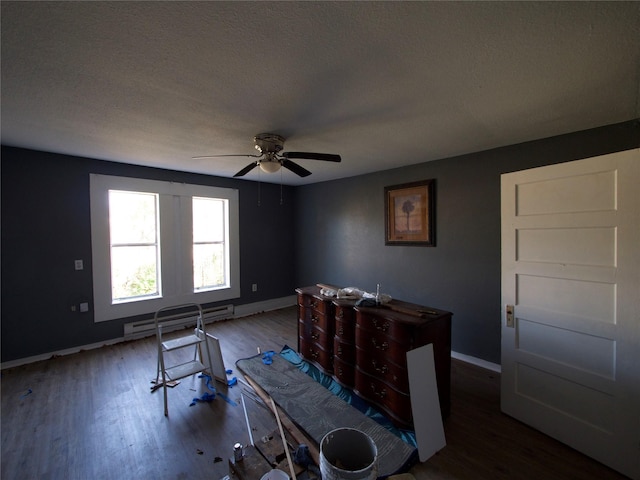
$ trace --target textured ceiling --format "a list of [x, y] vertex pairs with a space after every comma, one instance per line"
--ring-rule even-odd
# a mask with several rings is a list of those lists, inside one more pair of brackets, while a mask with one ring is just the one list
[[239, 157], [193, 160], [193, 156], [223, 154], [253, 154], [253, 135], [266, 131], [286, 136], [285, 150], [342, 154], [340, 164], [307, 160], [296, 161], [314, 173], [303, 180], [290, 172], [267, 175], [256, 169], [243, 178], [296, 185], [350, 176], [433, 160], [640, 118], [640, 2], [112, 2], [1, 2], [2, 144], [96, 158], [231, 177], [252, 159]]

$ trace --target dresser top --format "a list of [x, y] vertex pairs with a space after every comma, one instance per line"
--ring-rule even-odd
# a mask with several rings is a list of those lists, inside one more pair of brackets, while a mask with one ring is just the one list
[[[302, 287], [295, 289], [298, 294], [310, 295], [323, 301], [330, 301], [337, 305], [350, 305], [357, 311], [391, 318], [405, 322], [416, 323], [420, 323], [424, 321], [434, 320], [443, 317], [449, 317], [453, 313], [439, 309], [394, 299], [383, 305], [376, 307], [355, 306], [356, 300], [350, 299], [339, 299], [321, 294], [321, 287], [317, 285], [313, 286]], [[336, 291], [342, 287], [333, 287]], [[323, 284], [323, 286], [331, 286], [329, 285]]]

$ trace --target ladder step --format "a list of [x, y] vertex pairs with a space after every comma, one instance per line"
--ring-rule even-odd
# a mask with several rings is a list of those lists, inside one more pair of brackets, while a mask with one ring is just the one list
[[205, 366], [200, 362], [196, 360], [182, 364], [165, 369], [166, 375], [170, 380], [175, 380], [196, 374], [205, 370]]
[[190, 335], [178, 338], [162, 342], [162, 346], [165, 351], [169, 351], [197, 344], [202, 342], [202, 339], [195, 335]]

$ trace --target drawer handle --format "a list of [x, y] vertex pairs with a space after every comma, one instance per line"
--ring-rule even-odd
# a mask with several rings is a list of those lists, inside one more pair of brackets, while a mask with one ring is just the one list
[[388, 366], [385, 364], [381, 365], [383, 366], [378, 366], [377, 362], [374, 360], [372, 360], [372, 363], [373, 367], [378, 373], [385, 374], [388, 372]]
[[341, 326], [338, 331], [338, 334], [342, 336], [343, 334], [344, 336], [344, 328]]
[[342, 310], [340, 310], [336, 315], [336, 319], [341, 320], [344, 318], [344, 314]]
[[376, 329], [381, 331], [383, 332], [387, 332], [389, 329], [390, 325], [389, 323], [385, 321], [382, 325], [378, 325], [378, 321], [377, 319], [373, 319], [373, 324]]
[[375, 384], [372, 383], [371, 385], [371, 389], [374, 395], [382, 399], [386, 398], [387, 392], [385, 388], [381, 389], [383, 390], [377, 391], [376, 388]]
[[312, 301], [311, 300], [310, 305], [312, 308], [316, 308], [318, 304], [318, 302], [316, 301]]
[[311, 334], [311, 338], [314, 340], [318, 340], [320, 336], [318, 333], [316, 333], [312, 332]]
[[338, 376], [341, 377], [343, 376], [343, 371], [342, 367], [338, 367], [337, 372]]
[[372, 342], [374, 347], [382, 351], [386, 351], [388, 349], [389, 345], [387, 342], [384, 342], [380, 344], [379, 345], [375, 338], [372, 338]]
[[310, 353], [311, 358], [315, 360], [316, 359], [318, 358], [319, 354], [319, 352], [315, 351], [312, 350]]
[[312, 313], [311, 317], [311, 321], [315, 323], [318, 323], [319, 319], [314, 315]]
[[340, 345], [337, 350], [337, 354], [340, 356], [342, 356], [342, 348]]

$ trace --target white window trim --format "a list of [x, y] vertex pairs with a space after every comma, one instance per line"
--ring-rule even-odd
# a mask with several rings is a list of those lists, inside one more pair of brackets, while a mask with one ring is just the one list
[[[91, 227], [94, 306], [94, 321], [99, 322], [151, 313], [163, 307], [192, 302], [203, 304], [229, 300], [240, 297], [239, 221], [239, 191], [234, 189], [124, 177], [90, 174]], [[140, 191], [158, 193], [160, 208], [162, 297], [122, 303], [111, 303], [110, 243], [108, 213], [109, 209], [108, 190]], [[191, 264], [191, 221], [190, 206], [179, 199], [195, 196], [229, 199], [229, 226], [227, 244], [229, 259], [229, 286], [218, 289], [194, 292]]]

